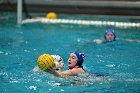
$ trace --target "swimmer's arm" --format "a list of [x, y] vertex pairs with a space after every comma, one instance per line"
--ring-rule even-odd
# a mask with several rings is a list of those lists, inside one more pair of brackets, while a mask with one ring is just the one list
[[140, 40], [135, 40], [129, 39], [125, 39], [125, 41], [132, 42], [140, 42]]
[[75, 73], [71, 70], [67, 70], [62, 72], [58, 70], [59, 71], [55, 70], [55, 75], [59, 77], [66, 78], [70, 77], [71, 76], [77, 76], [78, 74], [79, 73]]
[[55, 70], [55, 75], [62, 78], [68, 78], [69, 76], [69, 75], [63, 72]]
[[92, 42], [99, 44], [103, 43], [105, 41], [100, 39], [94, 39], [96, 40], [92, 40]]
[[59, 70], [54, 69], [51, 69], [46, 71], [47, 72], [54, 75], [58, 77], [64, 78], [68, 78], [69, 76], [66, 72], [65, 74], [65, 70], [64, 73]]

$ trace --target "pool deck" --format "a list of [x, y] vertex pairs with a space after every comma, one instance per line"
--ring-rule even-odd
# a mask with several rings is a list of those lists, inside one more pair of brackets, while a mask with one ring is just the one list
[[[140, 16], [140, 0], [26, 0], [24, 5], [24, 9], [23, 9], [24, 11], [26, 6], [26, 11], [31, 12], [47, 12], [45, 13], [52, 11], [59, 13], [76, 14], [86, 14], [103, 15], [116, 15], [133, 16]], [[14, 1], [9, 1], [11, 2], [11, 6], [13, 6], [13, 8], [8, 7], [6, 8], [2, 8], [4, 7], [0, 6], [0, 11], [6, 11], [10, 10], [11, 11], [15, 11], [16, 9], [16, 5], [15, 5], [17, 0], [12, 0]]]

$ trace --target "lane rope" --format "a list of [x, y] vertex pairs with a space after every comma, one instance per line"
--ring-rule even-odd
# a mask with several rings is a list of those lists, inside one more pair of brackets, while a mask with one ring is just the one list
[[72, 24], [87, 25], [93, 25], [104, 26], [108, 26], [123, 27], [140, 27], [140, 23], [132, 22], [121, 22], [107, 21], [100, 21], [86, 20], [79, 20], [65, 19], [54, 19], [40, 18], [42, 17], [38, 18], [40, 17], [33, 19], [26, 19], [22, 21], [22, 24], [31, 23], [37, 22], [46, 23], [51, 23], [56, 24], [57, 23], [68, 24]]

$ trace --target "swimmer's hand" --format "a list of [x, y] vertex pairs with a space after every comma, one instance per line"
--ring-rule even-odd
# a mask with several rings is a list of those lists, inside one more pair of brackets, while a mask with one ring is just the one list
[[38, 72], [40, 70], [38, 66], [35, 66], [32, 71], [34, 72]]
[[91, 42], [93, 42], [99, 44], [103, 43], [103, 40], [99, 39], [96, 39]]

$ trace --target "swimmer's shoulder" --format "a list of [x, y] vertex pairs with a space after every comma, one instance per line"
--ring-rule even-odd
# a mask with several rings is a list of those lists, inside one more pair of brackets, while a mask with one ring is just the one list
[[72, 73], [78, 74], [85, 73], [85, 70], [83, 68], [79, 67], [78, 68], [74, 68], [70, 70]]

